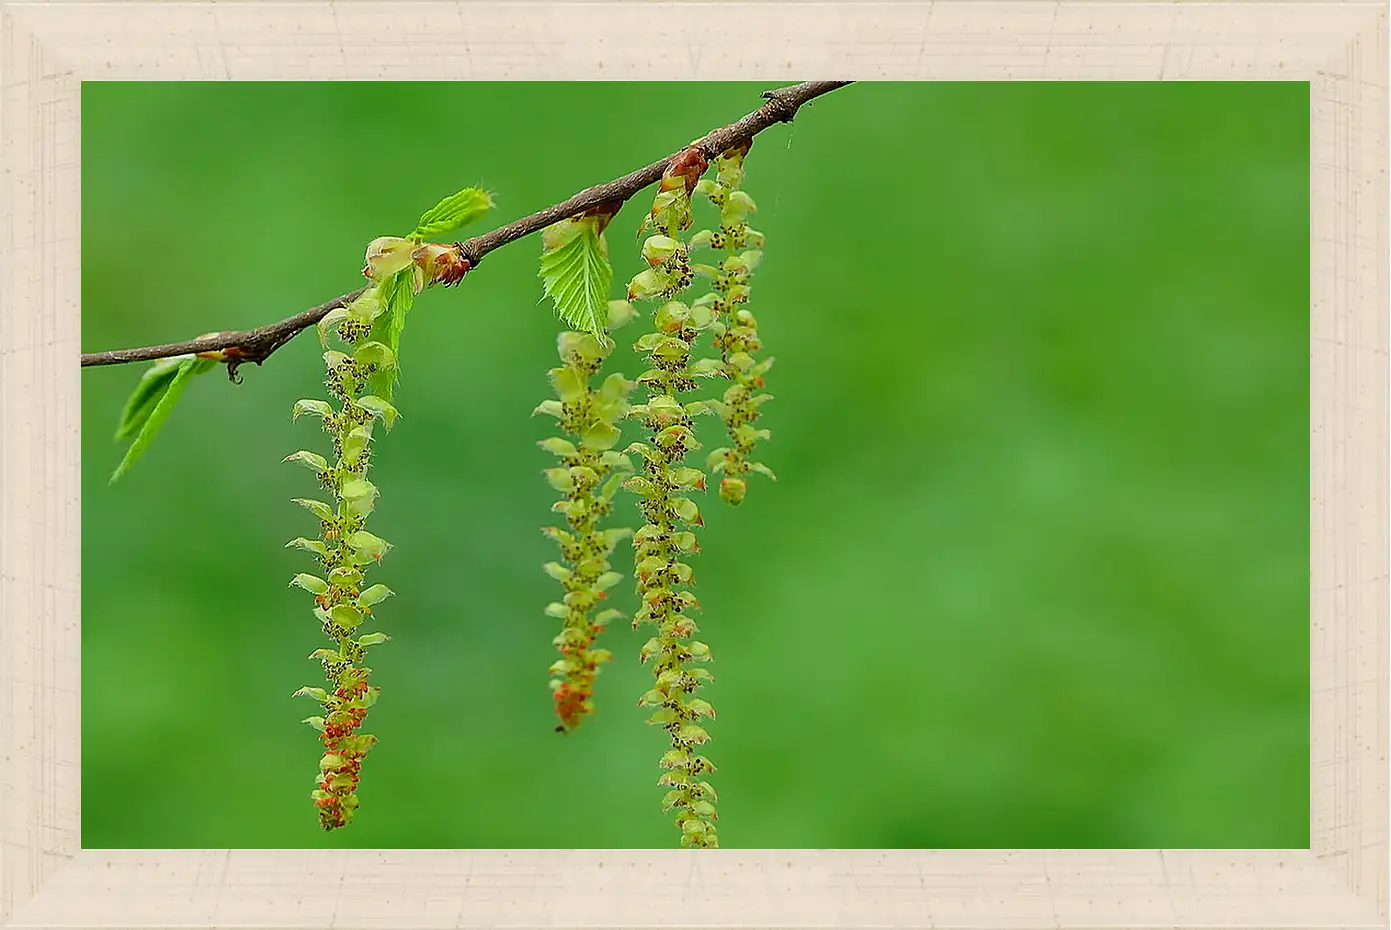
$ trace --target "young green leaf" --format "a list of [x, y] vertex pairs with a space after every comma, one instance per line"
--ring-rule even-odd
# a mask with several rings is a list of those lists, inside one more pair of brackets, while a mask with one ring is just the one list
[[143, 425], [162, 398], [188, 356], [177, 356], [158, 360], [145, 371], [125, 404], [115, 437], [117, 441], [128, 439]]
[[478, 188], [466, 188], [444, 199], [423, 215], [411, 237], [424, 239], [436, 237], [453, 231], [479, 218], [494, 206], [492, 195]]
[[156, 404], [143, 419], [137, 436], [128, 449], [123, 459], [109, 480], [113, 483], [123, 476], [145, 452], [172, 411], [178, 400], [192, 378], [209, 370], [216, 365], [215, 361], [193, 357], [184, 359], [179, 365], [175, 375], [163, 392]]
[[327, 582], [316, 576], [304, 573], [296, 574], [290, 583], [292, 587], [297, 586], [315, 595], [323, 595], [330, 589]]
[[601, 229], [606, 221], [604, 217], [587, 215], [563, 220], [545, 229], [542, 234], [543, 247], [539, 273], [545, 289], [562, 320], [574, 329], [590, 333], [605, 347], [612, 344], [608, 334], [609, 293], [613, 275]]
[[405, 325], [405, 318], [413, 303], [414, 297], [413, 266], [403, 269], [381, 283], [379, 289], [386, 309], [376, 318], [368, 339], [383, 344], [390, 349], [390, 364], [384, 365], [368, 379], [372, 393], [386, 401], [391, 402], [395, 382], [399, 376], [398, 364], [400, 337]]
[[391, 596], [393, 592], [383, 584], [375, 584], [362, 591], [358, 598], [359, 605], [366, 607], [370, 607]]
[[356, 399], [356, 404], [374, 415], [383, 419], [388, 430], [392, 427], [399, 414], [395, 407], [381, 398], [371, 395], [364, 395]]

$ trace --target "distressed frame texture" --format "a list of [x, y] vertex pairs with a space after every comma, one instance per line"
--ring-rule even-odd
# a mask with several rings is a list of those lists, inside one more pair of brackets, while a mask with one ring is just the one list
[[[1120, 3], [1114, 2], [740, 3], [737, 15], [689, 17], [691, 3], [0, 2], [0, 748], [0, 925], [11, 927], [917, 926], [1386, 927], [1388, 918], [1387, 11], [1386, 3]], [[813, 77], [868, 79], [1295, 80], [1311, 84], [1311, 849], [1282, 851], [664, 851], [108, 851], [80, 849], [79, 92], [82, 79], [723, 79], [734, 75], [776, 83]]]

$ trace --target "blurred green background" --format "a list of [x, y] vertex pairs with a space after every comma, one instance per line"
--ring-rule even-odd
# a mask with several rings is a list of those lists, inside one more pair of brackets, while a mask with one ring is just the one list
[[[758, 137], [746, 177], [768, 245], [751, 302], [772, 355], [766, 455], [780, 482], [757, 481], [738, 511], [709, 494], [697, 578], [717, 681], [709, 690], [725, 847], [1298, 847], [1308, 845], [1307, 84], [921, 84], [854, 84]], [[558, 322], [540, 298], [535, 237], [494, 252], [458, 289], [422, 295], [402, 339], [401, 421], [373, 456], [382, 496], [372, 525], [397, 547], [374, 574], [398, 593], [377, 614], [393, 640], [370, 659], [383, 694], [366, 727], [382, 739], [364, 766], [361, 815], [350, 829], [322, 834], [309, 798], [320, 750], [296, 687], [321, 683], [308, 595], [285, 584], [312, 562], [283, 543], [315, 526], [291, 501], [315, 485], [285, 454], [327, 446], [315, 424], [289, 420], [293, 400], [324, 395], [318, 340], [302, 335], [234, 387], [217, 371], [195, 382], [149, 454], [116, 486], [105, 483], [122, 454], [110, 437], [142, 365], [83, 372], [83, 828], [86, 847], [675, 847], [677, 832], [658, 808], [662, 736], [634, 703], [651, 675], [634, 657], [647, 632], [611, 629], [597, 715], [569, 738], [555, 735], [546, 676], [556, 624], [541, 612], [559, 587], [539, 569], [555, 552], [537, 528], [553, 522], [539, 441], [552, 431], [531, 409], [546, 396]], [[497, 193], [498, 211], [469, 233], [482, 232], [645, 164], [756, 107], [765, 84], [85, 84], [83, 91], [83, 351], [159, 343], [268, 323], [356, 287], [367, 241], [404, 232], [443, 195], [476, 182]], [[618, 289], [640, 266], [635, 230], [651, 189], [620, 212], [608, 234]], [[632, 328], [622, 331], [614, 368], [636, 376]]]

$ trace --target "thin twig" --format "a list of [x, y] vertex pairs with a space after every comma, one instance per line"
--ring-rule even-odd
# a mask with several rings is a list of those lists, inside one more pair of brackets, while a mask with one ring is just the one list
[[[81, 367], [145, 361], [187, 354], [221, 351], [233, 376], [238, 365], [252, 361], [258, 365], [297, 334], [320, 321], [329, 311], [346, 305], [365, 291], [365, 286], [273, 324], [246, 331], [217, 333], [186, 342], [82, 354]], [[475, 269], [486, 253], [602, 203], [627, 200], [640, 190], [656, 182], [677, 152], [620, 178], [587, 189], [562, 202], [494, 230], [461, 243], [463, 255]], [[763, 93], [768, 102], [736, 122], [713, 131], [682, 149], [699, 146], [710, 159], [779, 122], [791, 122], [802, 104], [852, 82], [844, 81], [807, 82]]]

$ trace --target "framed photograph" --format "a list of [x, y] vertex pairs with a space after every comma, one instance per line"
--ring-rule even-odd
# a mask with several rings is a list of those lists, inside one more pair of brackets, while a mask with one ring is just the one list
[[964, 926], [1378, 927], [1387, 923], [1387, 21], [1385, 4], [576, 3], [0, 4], [0, 606], [1, 927]]

